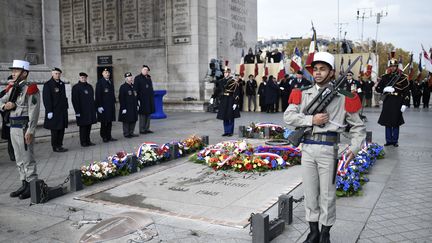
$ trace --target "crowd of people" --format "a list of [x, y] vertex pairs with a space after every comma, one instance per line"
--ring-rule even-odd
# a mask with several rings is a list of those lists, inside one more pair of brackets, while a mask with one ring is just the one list
[[[30, 70], [28, 61], [14, 60], [10, 68], [12, 74], [8, 79], [8, 84], [5, 89], [0, 92], [0, 110], [3, 116], [2, 129], [2, 138], [8, 139], [8, 151], [11, 160], [16, 162], [22, 183], [21, 187], [10, 193], [10, 196], [25, 199], [30, 197], [30, 181], [37, 178], [36, 162], [34, 158], [33, 146], [36, 127], [38, 122], [41, 102], [43, 102], [45, 110], [43, 127], [51, 131], [51, 145], [54, 152], [64, 153], [69, 150], [63, 147], [63, 142], [65, 130], [68, 126], [68, 100], [65, 87], [65, 83], [61, 80], [62, 70], [54, 67], [51, 71], [52, 77], [43, 86], [42, 95], [35, 83], [31, 83], [27, 80]], [[86, 147], [95, 145], [90, 138], [91, 126], [100, 121], [100, 135], [104, 143], [117, 140], [111, 136], [112, 124], [116, 119], [114, 84], [108, 69], [103, 69], [102, 78], [97, 81], [95, 88], [87, 82], [88, 75], [83, 72], [79, 73], [79, 82], [72, 86], [71, 96], [76, 118], [76, 122], [79, 127], [80, 143], [82, 147]], [[153, 86], [151, 76], [149, 75], [150, 69], [147, 65], [143, 65], [140, 74], [134, 77], [131, 72], [124, 73], [124, 83], [120, 86], [118, 98], [120, 108], [117, 120], [123, 123], [123, 137], [130, 138], [138, 136], [134, 133], [136, 123], [139, 119], [139, 134], [153, 133], [150, 129], [150, 116], [155, 110]]]

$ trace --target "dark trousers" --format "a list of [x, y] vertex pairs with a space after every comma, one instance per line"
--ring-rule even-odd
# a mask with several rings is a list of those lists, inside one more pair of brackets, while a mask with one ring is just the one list
[[100, 136], [101, 136], [103, 140], [110, 140], [112, 138], [111, 134], [112, 126], [112, 122], [101, 122], [100, 132]]
[[142, 133], [148, 131], [150, 126], [150, 120], [151, 114], [140, 114], [139, 117], [139, 129], [140, 133]]
[[419, 108], [421, 99], [421, 95], [415, 95], [417, 96], [413, 96], [413, 102], [414, 108]]
[[126, 138], [127, 137], [134, 134], [134, 133], [136, 122], [122, 122], [123, 126], [123, 134]]
[[11, 139], [9, 135], [9, 138], [7, 139], [8, 141], [8, 153], [11, 160], [13, 161], [15, 160], [14, 149], [12, 145]]
[[65, 128], [57, 130], [51, 129], [51, 143], [53, 148], [59, 148], [63, 146], [63, 141], [65, 129], [63, 129]]
[[289, 94], [288, 96], [284, 95], [281, 96], [282, 112], [285, 112], [289, 104], [288, 105]]
[[423, 108], [429, 108], [430, 95], [423, 95]]
[[234, 130], [234, 119], [230, 120], [223, 120], [224, 132], [226, 134], [233, 134]]
[[387, 127], [386, 125], [385, 130], [386, 142], [391, 144], [395, 144], [398, 143], [399, 133], [399, 127]]
[[91, 143], [90, 138], [91, 126], [93, 125], [86, 125], [84, 126], [79, 126], [80, 144], [84, 146], [87, 145]]

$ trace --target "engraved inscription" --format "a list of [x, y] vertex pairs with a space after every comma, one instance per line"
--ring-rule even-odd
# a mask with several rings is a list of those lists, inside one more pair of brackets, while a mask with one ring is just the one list
[[172, 31], [174, 35], [180, 35], [189, 34], [190, 32], [190, 7], [189, 0], [173, 0], [172, 17]]

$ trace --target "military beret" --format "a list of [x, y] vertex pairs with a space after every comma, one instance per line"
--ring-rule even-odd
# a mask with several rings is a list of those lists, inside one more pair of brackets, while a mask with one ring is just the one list
[[56, 71], [62, 73], [62, 70], [56, 67], [55, 67], [50, 71]]
[[347, 74], [349, 74], [353, 75], [353, 72], [352, 71], [348, 71]]
[[82, 72], [80, 72], [79, 74], [80, 78], [82, 76], [88, 77], [88, 75], [86, 73]]
[[143, 65], [142, 68], [147, 68], [150, 72], [150, 69], [148, 65]]
[[295, 73], [302, 75], [303, 75], [303, 72], [300, 70], [299, 70]]
[[125, 79], [127, 77], [132, 77], [132, 73], [130, 72], [126, 72], [124, 75]]

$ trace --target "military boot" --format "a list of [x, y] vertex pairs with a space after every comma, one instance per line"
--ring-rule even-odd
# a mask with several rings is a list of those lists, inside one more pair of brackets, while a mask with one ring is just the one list
[[319, 243], [330, 243], [330, 233], [329, 235], [330, 228], [333, 226], [328, 226], [322, 225], [320, 238]]
[[23, 192], [19, 195], [19, 199], [23, 200], [24, 199], [30, 198], [30, 183], [27, 182], [26, 186]]
[[310, 229], [310, 233], [308, 235], [306, 239], [303, 243], [319, 243], [320, 235], [318, 222], [309, 222]]
[[23, 180], [22, 182], [22, 186], [18, 189], [17, 190], [10, 193], [10, 197], [17, 197], [22, 194], [25, 190], [27, 186], [27, 184], [30, 184], [27, 181]]

